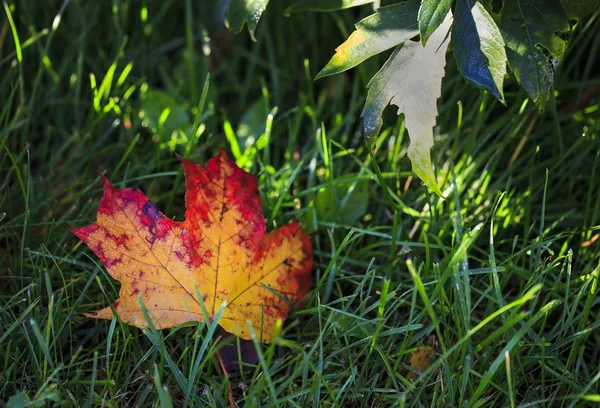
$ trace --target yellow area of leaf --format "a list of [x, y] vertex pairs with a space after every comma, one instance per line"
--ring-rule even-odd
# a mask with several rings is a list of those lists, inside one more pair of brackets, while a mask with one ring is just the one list
[[342, 66], [346, 64], [350, 54], [355, 52], [355, 47], [357, 47], [364, 43], [366, 39], [364, 31], [356, 30], [350, 35], [346, 41], [336, 48], [336, 54], [333, 56], [327, 66]]
[[123, 322], [143, 328], [148, 324], [142, 312], [140, 300], [147, 310], [155, 327], [161, 329], [175, 326], [188, 321], [213, 321], [221, 307], [225, 307], [218, 323], [228, 332], [245, 339], [251, 338], [248, 322], [252, 323], [260, 342], [270, 342], [278, 320], [285, 319], [291, 305], [302, 299], [310, 290], [310, 271], [312, 267], [312, 250], [309, 238], [296, 221], [267, 234], [255, 177], [241, 170], [223, 153], [206, 163], [206, 168], [182, 159], [186, 180], [186, 214], [184, 222], [176, 222], [161, 214], [142, 192], [136, 189], [117, 189], [105, 180], [105, 191], [100, 203], [95, 224], [73, 230], [98, 256], [113, 278], [121, 281], [120, 298], [111, 305], [89, 316], [94, 318], [113, 319], [115, 312]]
[[[423, 372], [429, 368], [432, 363], [434, 359], [434, 352], [433, 347], [427, 346], [421, 346], [416, 349], [411, 355], [410, 364], [411, 368], [419, 372]], [[420, 375], [413, 371], [409, 371], [407, 376], [412, 382]]]

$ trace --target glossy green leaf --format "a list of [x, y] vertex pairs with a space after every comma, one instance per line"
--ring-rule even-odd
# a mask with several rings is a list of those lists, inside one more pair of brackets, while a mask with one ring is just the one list
[[425, 45], [428, 39], [436, 30], [445, 19], [450, 11], [452, 0], [423, 0], [420, 7], [418, 15], [418, 26], [422, 44]]
[[579, 21], [583, 17], [596, 11], [600, 6], [600, 1], [596, 0], [560, 0], [563, 6], [569, 19], [574, 19]]
[[477, 85], [487, 90], [498, 99], [503, 102], [503, 83], [506, 72], [507, 59], [504, 47], [504, 43], [499, 29], [491, 16], [482, 5], [474, 0], [457, 0], [452, 34], [453, 42], [453, 50], [463, 76]]
[[235, 33], [239, 33], [243, 27], [245, 23], [247, 23], [249, 32], [252, 39], [256, 41], [254, 33], [261, 16], [268, 4], [270, 0], [231, 0], [227, 13], [225, 22], [228, 29]]
[[505, 0], [500, 19], [499, 26], [506, 45], [506, 51], [509, 64], [519, 83], [527, 92], [541, 112], [548, 101], [554, 78], [554, 72], [558, 65], [563, 62], [566, 43], [560, 36], [568, 32], [569, 28], [567, 16], [559, 2], [535, 0]]
[[363, 111], [365, 134], [368, 142], [375, 139], [382, 125], [382, 112], [389, 103], [399, 106], [398, 114], [405, 114], [405, 126], [409, 133], [411, 143], [408, 150], [408, 155], [411, 161], [413, 172], [440, 196], [441, 194], [432, 169], [430, 150], [433, 145], [433, 130], [437, 115], [437, 100], [441, 94], [441, 84], [444, 73], [446, 51], [450, 38], [448, 34], [451, 23], [451, 16], [449, 13], [445, 20], [431, 36], [424, 47], [420, 42], [408, 41], [403, 45], [396, 48], [389, 59], [369, 83], [366, 103]]
[[375, 0], [301, 0], [294, 3], [286, 9], [286, 13], [289, 13], [303, 11], [329, 11], [345, 9], [362, 5], [373, 3]]
[[317, 75], [316, 79], [342, 72], [355, 66], [372, 56], [391, 48], [413, 37], [418, 35], [417, 18], [419, 0], [410, 0], [387, 7], [382, 7], [374, 14], [362, 20], [356, 24], [356, 29], [345, 42], [336, 49], [336, 53], [325, 67]]

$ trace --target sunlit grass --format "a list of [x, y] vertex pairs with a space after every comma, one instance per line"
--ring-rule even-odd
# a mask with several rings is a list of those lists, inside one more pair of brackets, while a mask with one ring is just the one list
[[[229, 406], [228, 383], [238, 406], [579, 406], [599, 399], [598, 295], [600, 228], [598, 95], [582, 98], [585, 88], [598, 83], [584, 50], [599, 46], [597, 17], [573, 36], [574, 47], [557, 77], [556, 98], [543, 116], [509, 82], [506, 108], [463, 82], [449, 57], [433, 156], [444, 199], [433, 194], [412, 175], [406, 155], [409, 137], [392, 109], [386, 112], [385, 127], [371, 152], [363, 146], [360, 118], [367, 80], [377, 71], [377, 58], [347, 74], [311, 82], [342, 38], [331, 27], [350, 27], [357, 17], [346, 11], [335, 15], [303, 13], [284, 19], [282, 5], [273, 5], [257, 31], [257, 43], [218, 30], [194, 2], [169, 2], [142, 10], [127, 2], [51, 2], [40, 11], [32, 1], [22, 1], [17, 8], [7, 1], [19, 37], [16, 43], [9, 28], [3, 43], [0, 122], [0, 319], [0, 406], [14, 396], [69, 406]], [[258, 347], [259, 363], [224, 375], [218, 362], [211, 324], [193, 324], [165, 331], [136, 329], [116, 321], [92, 322], [82, 314], [103, 307], [118, 295], [118, 287], [95, 257], [67, 229], [92, 222], [101, 192], [100, 172], [116, 185], [140, 187], [170, 218], [183, 219], [183, 178], [174, 152], [203, 163], [222, 147], [258, 178], [268, 230], [298, 218], [311, 236], [315, 252], [312, 290], [306, 307], [291, 314], [276, 345]], [[434, 345], [436, 361], [414, 381], [409, 379], [411, 353], [420, 345]]]

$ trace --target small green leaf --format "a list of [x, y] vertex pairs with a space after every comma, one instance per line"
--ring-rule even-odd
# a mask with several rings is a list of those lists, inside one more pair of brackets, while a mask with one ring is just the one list
[[452, 34], [453, 42], [453, 49], [460, 69], [464, 77], [479, 86], [487, 90], [503, 103], [503, 83], [506, 72], [507, 57], [504, 48], [504, 43], [499, 29], [490, 15], [481, 4], [473, 0], [457, 0]]
[[362, 5], [373, 3], [375, 0], [299, 0], [286, 9], [285, 13], [287, 14], [295, 12], [306, 11], [329, 11], [345, 9]]
[[19, 393], [11, 396], [8, 401], [6, 407], [9, 408], [24, 408], [32, 406], [32, 402], [28, 396], [26, 392], [21, 392]]
[[51, 401], [57, 403], [61, 401], [61, 397], [56, 390], [56, 385], [51, 383], [48, 387], [38, 391], [34, 397], [33, 402], [29, 397], [26, 392], [21, 392], [10, 397], [6, 404], [6, 408], [42, 408], [48, 406], [54, 406], [57, 404], [52, 404]]
[[254, 34], [257, 25], [263, 12], [264, 12], [270, 0], [231, 0], [227, 13], [225, 23], [228, 29], [235, 33], [239, 33], [242, 29], [244, 24], [247, 22], [249, 33], [253, 41], [256, 41]]
[[452, 0], [423, 0], [418, 14], [418, 26], [422, 44], [425, 45], [428, 39], [436, 30], [444, 20], [450, 11]]
[[242, 115], [235, 134], [240, 147], [243, 152], [253, 146], [256, 142], [265, 132], [267, 118], [269, 114], [269, 106], [263, 97], [251, 104], [248, 110]]
[[389, 103], [399, 106], [398, 114], [405, 113], [405, 126], [409, 133], [411, 143], [408, 150], [408, 155], [411, 160], [413, 172], [440, 196], [442, 191], [438, 187], [432, 168], [430, 150], [433, 145], [433, 130], [437, 115], [437, 100], [441, 94], [441, 83], [444, 75], [445, 55], [450, 37], [448, 33], [451, 23], [451, 12], [432, 35], [426, 45], [422, 46], [420, 42], [408, 41], [403, 45], [396, 48], [389, 59], [369, 83], [366, 103], [363, 111], [365, 135], [368, 143], [375, 139], [382, 125], [382, 112]]
[[391, 48], [413, 37], [418, 35], [417, 22], [417, 16], [419, 4], [419, 0], [410, 0], [387, 7], [382, 7], [374, 14], [365, 18], [356, 24], [356, 29], [345, 42], [336, 49], [336, 53], [325, 67], [317, 75], [316, 79], [342, 72], [355, 66], [372, 56]]
[[574, 19], [578, 21], [583, 17], [594, 12], [599, 8], [600, 4], [599, 0], [560, 0], [566, 12], [569, 19]]
[[369, 184], [366, 180], [358, 181], [353, 181], [355, 175], [351, 174], [348, 174], [336, 179], [334, 185], [330, 185], [320, 190], [315, 197], [315, 207], [318, 219], [322, 221], [340, 223], [346, 225], [353, 225], [366, 213], [369, 199]]
[[159, 90], [154, 90], [150, 89], [143, 94], [140, 105], [140, 114], [147, 125], [154, 133], [161, 133], [169, 138], [175, 131], [182, 130], [186, 132], [192, 127], [187, 113], [175, 99], [169, 94]]
[[559, 3], [552, 1], [526, 0], [505, 0], [499, 24], [500, 29], [506, 45], [506, 51], [509, 65], [519, 83], [527, 92], [541, 112], [548, 101], [554, 78], [554, 72], [558, 65], [563, 62], [566, 42], [559, 36], [570, 31], [567, 16]]

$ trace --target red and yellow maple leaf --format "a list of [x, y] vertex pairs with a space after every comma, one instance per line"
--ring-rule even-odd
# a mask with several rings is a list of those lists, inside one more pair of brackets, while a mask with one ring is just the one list
[[[296, 221], [267, 234], [256, 178], [242, 170], [221, 151], [220, 155], [208, 161], [204, 167], [181, 158], [186, 180], [186, 212], [184, 222], [175, 222], [160, 212], [140, 190], [133, 188], [117, 189], [104, 179], [104, 195], [100, 201], [96, 223], [72, 230], [100, 259], [112, 277], [121, 282], [120, 298], [111, 305], [122, 321], [141, 328], [147, 325], [138, 301], [139, 295], [156, 328], [169, 328], [188, 321], [205, 321], [198, 292], [210, 319], [214, 318], [222, 304], [227, 303], [218, 323], [227, 331], [243, 339], [252, 338], [247, 322], [251, 321], [262, 342], [270, 342], [277, 320], [286, 318], [290, 306], [303, 298], [310, 289], [310, 273], [312, 266], [312, 248], [309, 238]], [[96, 318], [113, 319], [113, 311], [108, 307], [88, 316]]]

